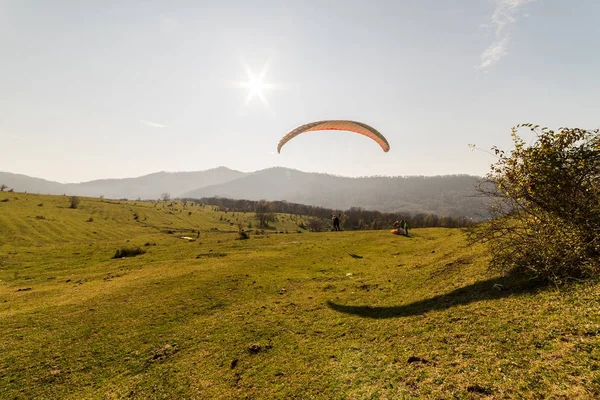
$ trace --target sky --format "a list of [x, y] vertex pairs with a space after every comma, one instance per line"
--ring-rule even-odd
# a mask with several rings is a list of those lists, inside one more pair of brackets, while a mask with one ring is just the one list
[[[528, 122], [556, 129], [562, 127], [600, 128], [600, 23], [600, 1], [594, 0], [223, 0], [170, 1], [0, 0], [0, 171], [19, 173], [60, 182], [78, 182], [96, 179], [133, 177], [161, 171], [197, 171], [223, 166], [247, 172], [278, 166], [345, 176], [394, 176], [464, 174], [485, 175], [495, 159], [483, 151], [471, 150], [470, 143], [485, 151], [495, 145], [510, 150], [510, 129], [517, 124]], [[296, 137], [276, 153], [278, 139], [301, 124], [322, 119], [350, 119], [370, 124], [388, 139], [391, 149], [386, 153], [371, 139], [348, 132], [312, 132]], [[244, 85], [252, 79], [263, 83], [253, 90]]]

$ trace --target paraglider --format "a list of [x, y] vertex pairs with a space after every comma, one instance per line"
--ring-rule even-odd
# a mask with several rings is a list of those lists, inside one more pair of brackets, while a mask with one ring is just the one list
[[313, 131], [333, 130], [348, 131], [363, 135], [373, 140], [380, 145], [384, 152], [388, 152], [390, 148], [388, 141], [382, 134], [372, 127], [366, 124], [360, 122], [348, 120], [325, 120], [321, 121], [317, 121], [302, 125], [294, 129], [285, 135], [279, 142], [277, 150], [280, 153], [281, 148], [290, 140], [300, 134]]

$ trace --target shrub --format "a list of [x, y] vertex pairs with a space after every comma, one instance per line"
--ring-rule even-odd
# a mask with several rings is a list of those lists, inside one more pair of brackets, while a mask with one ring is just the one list
[[132, 257], [143, 254], [147, 251], [138, 246], [135, 247], [127, 247], [119, 249], [118, 249], [113, 257], [114, 258]]
[[[508, 155], [497, 147], [492, 148], [499, 159], [478, 187], [478, 192], [492, 200], [490, 211], [492, 220], [471, 229], [471, 240], [489, 243], [491, 254], [490, 268], [503, 273], [522, 272], [559, 284], [569, 280], [589, 278], [600, 274], [600, 137], [597, 131], [562, 128], [557, 132], [529, 124], [513, 127], [512, 134], [515, 149]], [[537, 140], [530, 146], [516, 134], [519, 127], [528, 127], [537, 134]]]
[[244, 230], [244, 226], [241, 222], [237, 224], [238, 228], [238, 239], [243, 240], [248, 239], [250, 238], [249, 233], [245, 232]]
[[80, 198], [76, 196], [72, 196], [69, 200], [69, 208], [75, 209], [78, 208], [81, 201], [81, 199]]
[[325, 226], [324, 221], [318, 218], [311, 218], [308, 223], [308, 229], [314, 232], [320, 232], [324, 230]]

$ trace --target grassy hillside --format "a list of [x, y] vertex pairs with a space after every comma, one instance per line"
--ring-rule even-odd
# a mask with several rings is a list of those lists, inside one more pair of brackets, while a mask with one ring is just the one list
[[[35, 246], [51, 244], [82, 243], [95, 245], [99, 242], [123, 242], [123, 240], [144, 237], [150, 238], [157, 234], [168, 234], [176, 238], [186, 234], [195, 236], [194, 231], [209, 232], [237, 232], [239, 223], [247, 230], [252, 230], [248, 224], [256, 224], [253, 213], [216, 212], [213, 207], [190, 203], [186, 205], [180, 202], [140, 202], [107, 200], [91, 198], [81, 198], [81, 204], [75, 209], [70, 209], [70, 196], [49, 196], [15, 193], [0, 193], [0, 245], [20, 246]], [[293, 216], [281, 215], [271, 228], [296, 231], [298, 228]]]
[[[387, 231], [300, 233], [290, 216], [280, 216], [276, 230], [239, 240], [236, 223], [254, 223], [252, 215], [215, 212], [211, 207], [108, 201], [84, 198], [78, 209], [70, 209], [67, 197], [0, 192], [0, 398], [72, 399], [91, 398], [283, 398], [374, 398], [592, 398], [600, 396], [600, 341], [599, 286], [587, 282], [564, 292], [536, 286], [513, 277], [502, 279], [485, 274], [486, 248], [466, 246], [464, 235], [456, 229], [414, 229], [410, 238], [392, 235]], [[112, 258], [117, 248], [139, 246], [147, 252], [132, 258]]]

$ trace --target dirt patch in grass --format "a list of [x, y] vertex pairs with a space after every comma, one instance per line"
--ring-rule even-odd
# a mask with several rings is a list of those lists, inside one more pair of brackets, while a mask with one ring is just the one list
[[213, 258], [224, 257], [228, 255], [228, 253], [212, 252], [208, 252], [210, 253], [202, 253], [197, 255], [196, 258], [202, 258], [204, 257], [209, 258]]

